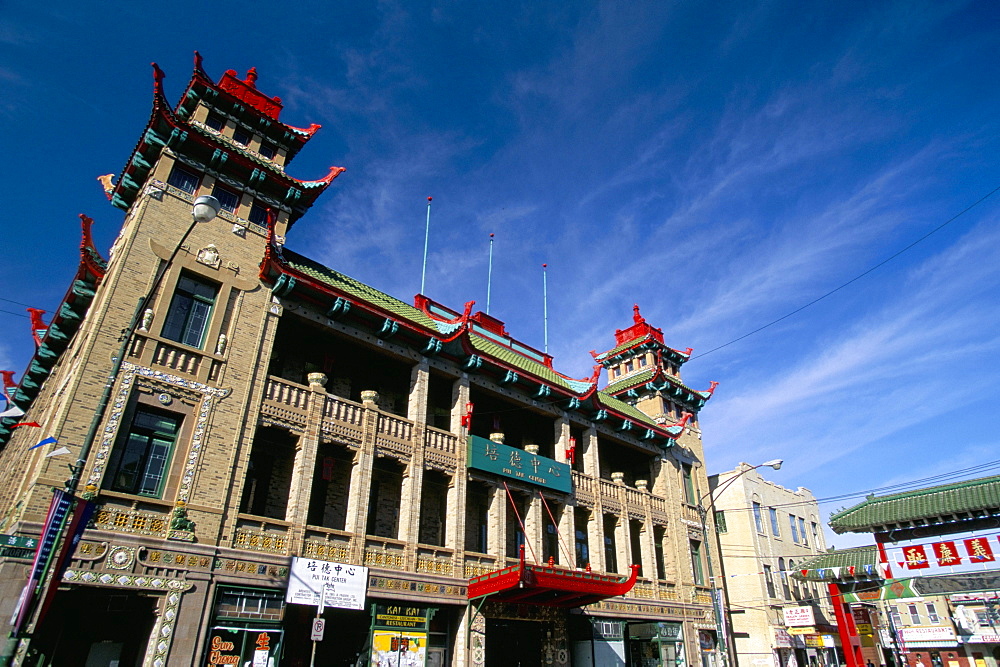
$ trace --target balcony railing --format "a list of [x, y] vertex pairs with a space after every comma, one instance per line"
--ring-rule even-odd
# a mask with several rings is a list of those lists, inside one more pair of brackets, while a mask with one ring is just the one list
[[238, 549], [285, 555], [289, 554], [289, 523], [257, 516], [240, 514], [237, 519], [237, 524], [233, 538], [233, 548]]

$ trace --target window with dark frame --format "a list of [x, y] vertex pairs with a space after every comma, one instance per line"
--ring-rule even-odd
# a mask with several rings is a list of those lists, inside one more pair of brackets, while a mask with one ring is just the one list
[[772, 533], [775, 538], [780, 537], [779, 523], [778, 519], [778, 515], [776, 509], [772, 507], [773, 508], [768, 508], [769, 512]]
[[217, 184], [216, 183], [212, 194], [220, 203], [222, 208], [234, 214], [239, 204], [239, 196], [234, 192]]
[[705, 585], [704, 569], [702, 563], [701, 548], [701, 542], [694, 540], [690, 540], [690, 552], [693, 571], [694, 581], [695, 585]]
[[162, 337], [196, 348], [202, 347], [217, 293], [217, 287], [188, 274], [181, 274], [175, 289], [161, 333]]
[[776, 596], [775, 587], [773, 579], [772, 567], [768, 565], [763, 565], [763, 572], [765, 580], [766, 591], [769, 598], [775, 598]]
[[685, 502], [691, 505], [695, 505], [699, 502], [695, 490], [693, 477], [692, 466], [686, 464], [682, 464], [682, 472], [685, 495]]
[[160, 498], [167, 468], [176, 440], [182, 419], [180, 415], [154, 410], [141, 405], [136, 407], [129, 427], [116, 444], [109, 464], [107, 489], [119, 492]]
[[799, 542], [796, 518], [794, 515], [789, 514], [789, 521], [791, 532], [791, 539], [794, 544]]
[[759, 502], [753, 501], [752, 506], [757, 532], [761, 534], [765, 533], [764, 525], [762, 515], [762, 507]]
[[234, 141], [244, 146], [249, 145], [252, 137], [249, 133], [239, 128], [234, 129], [233, 137]]
[[168, 184], [190, 194], [194, 194], [200, 182], [200, 177], [192, 172], [179, 165], [175, 164], [172, 169], [167, 181]]
[[256, 201], [252, 203], [248, 217], [248, 220], [252, 223], [264, 227], [266, 227], [268, 223], [267, 207]]
[[274, 145], [266, 142], [262, 142], [258, 151], [261, 156], [267, 159], [273, 159], [276, 155], [277, 151]]
[[207, 116], [205, 123], [207, 126], [211, 128], [221, 132], [225, 125], [225, 119], [221, 116], [217, 114], [212, 113]]
[[808, 546], [808, 540], [806, 530], [805, 522], [804, 518], [799, 517], [798, 520], [799, 531], [801, 542], [803, 546]]

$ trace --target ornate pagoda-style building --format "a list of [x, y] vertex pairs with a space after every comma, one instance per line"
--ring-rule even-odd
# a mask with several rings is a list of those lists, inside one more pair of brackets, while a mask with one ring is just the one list
[[[317, 664], [512, 665], [713, 664], [718, 652], [697, 500], [708, 490], [697, 414], [712, 394], [683, 385], [679, 368], [691, 354], [670, 349], [638, 313], [587, 379], [574, 379], [555, 370], [552, 357], [512, 337], [501, 320], [466, 305], [455, 310], [418, 294], [411, 302], [394, 298], [293, 250], [294, 224], [343, 170], [335, 166], [320, 180], [295, 179], [285, 169], [319, 127], [298, 128], [280, 120], [281, 100], [258, 91], [256, 71], [210, 79], [196, 56], [194, 72], [177, 106], [166, 103], [162, 72], [154, 66], [153, 111], [119, 177], [103, 179], [110, 202], [126, 215], [106, 261], [93, 245], [85, 217], [80, 267], [55, 314], [32, 316], [37, 353], [18, 382], [5, 373], [8, 409], [0, 425], [0, 458], [15, 482], [0, 489], [4, 551], [0, 552], [0, 617], [14, 618], [7, 650], [17, 664], [201, 665], [230, 664], [306, 665], [315, 647]], [[362, 584], [358, 607], [327, 606], [325, 640], [310, 639], [321, 596], [303, 604], [301, 572], [317, 573], [332, 589], [348, 574]], [[605, 368], [611, 384], [598, 389]]]

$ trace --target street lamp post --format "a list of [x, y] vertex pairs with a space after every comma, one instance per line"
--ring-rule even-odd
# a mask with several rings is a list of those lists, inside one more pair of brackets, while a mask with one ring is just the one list
[[[712, 550], [709, 544], [707, 525], [707, 513], [715, 509], [715, 498], [711, 489], [699, 499], [697, 508], [700, 518], [703, 544], [705, 545], [714, 618], [716, 629], [716, 645], [717, 651], [720, 642], [724, 643], [723, 649], [719, 653], [721, 659], [722, 667], [728, 667], [730, 660], [730, 645], [728, 635], [725, 629], [725, 611], [722, 596], [722, 589], [718, 585], [715, 577], [712, 558], [711, 554]], [[778, 471], [784, 461], [780, 459], [775, 459], [756, 465], [743, 468], [740, 472], [729, 479], [714, 492], [722, 492], [745, 474], [760, 467], [770, 467]], [[709, 499], [708, 507], [704, 507], [705, 498]]]

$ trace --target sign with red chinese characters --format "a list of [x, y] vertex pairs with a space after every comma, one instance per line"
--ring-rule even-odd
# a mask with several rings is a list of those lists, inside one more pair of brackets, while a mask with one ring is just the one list
[[887, 578], [897, 578], [916, 575], [923, 576], [958, 573], [969, 573], [1000, 570], [996, 560], [996, 555], [1000, 549], [1000, 531], [966, 531], [966, 532], [941, 536], [941, 539], [928, 538], [880, 543], [880, 562], [888, 566]]
[[802, 606], [800, 607], [787, 607], [782, 610], [783, 614], [784, 625], [790, 628], [795, 627], [814, 626], [815, 622], [814, 612], [812, 606]]

